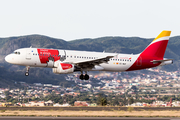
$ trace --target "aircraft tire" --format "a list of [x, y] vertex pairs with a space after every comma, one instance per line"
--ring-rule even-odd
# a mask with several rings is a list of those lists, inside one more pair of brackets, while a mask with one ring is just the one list
[[89, 80], [89, 75], [85, 74], [84, 78], [85, 80]]
[[25, 76], [29, 76], [29, 72], [27, 72], [26, 71]]
[[82, 80], [84, 79], [84, 75], [82, 74], [78, 77]]

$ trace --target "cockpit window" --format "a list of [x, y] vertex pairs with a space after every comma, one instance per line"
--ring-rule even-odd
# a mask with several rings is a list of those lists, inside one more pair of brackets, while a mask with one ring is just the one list
[[14, 54], [16, 54], [20, 55], [20, 52], [15, 51]]

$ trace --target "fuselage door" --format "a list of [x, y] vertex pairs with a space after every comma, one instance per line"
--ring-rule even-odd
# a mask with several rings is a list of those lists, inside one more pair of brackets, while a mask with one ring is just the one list
[[31, 49], [27, 49], [26, 52], [26, 58], [27, 60], [31, 60]]
[[59, 50], [60, 60], [60, 61], [64, 61], [66, 58], [66, 51], [64, 50]]

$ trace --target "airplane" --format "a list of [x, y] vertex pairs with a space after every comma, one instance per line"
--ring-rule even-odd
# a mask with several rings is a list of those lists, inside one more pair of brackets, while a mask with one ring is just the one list
[[[79, 77], [82, 80], [88, 80], [89, 78], [89, 74], [88, 76], [87, 71], [104, 71], [119, 72], [128, 71], [139, 70], [149, 68], [166, 65], [171, 64], [173, 63], [173, 59], [169, 59], [163, 58], [165, 53], [171, 31], [169, 31], [163, 30], [145, 49], [145, 50], [138, 54], [127, 54], [113, 53], [97, 52], [79, 51], [69, 50], [55, 49], [35, 48], [29, 47], [31, 48], [23, 48], [15, 50], [13, 53], [6, 56], [5, 59], [8, 63], [19, 65], [26, 66], [26, 70], [25, 75], [28, 76], [30, 67], [43, 67], [52, 68], [53, 73], [58, 74], [63, 74], [72, 73], [80, 70], [81, 74]], [[85, 72], [85, 74], [82, 73]]]

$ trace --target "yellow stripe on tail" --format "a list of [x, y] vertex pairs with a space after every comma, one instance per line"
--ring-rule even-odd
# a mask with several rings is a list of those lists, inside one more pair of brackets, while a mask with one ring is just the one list
[[161, 32], [153, 41], [153, 42], [158, 39], [162, 37], [170, 36], [171, 32], [172, 31], [167, 31], [165, 30]]

